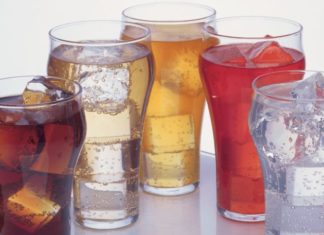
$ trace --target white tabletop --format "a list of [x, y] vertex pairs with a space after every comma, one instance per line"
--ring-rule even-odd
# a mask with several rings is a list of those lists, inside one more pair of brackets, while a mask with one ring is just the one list
[[140, 212], [138, 221], [129, 227], [115, 230], [91, 230], [82, 228], [76, 224], [72, 234], [81, 235], [109, 234], [110, 235], [239, 235], [243, 234], [254, 235], [264, 235], [264, 223], [244, 223], [236, 222], [225, 219], [218, 214], [216, 208], [215, 172], [215, 162], [213, 156], [206, 153], [202, 153], [201, 158], [201, 180], [199, 188], [194, 192], [188, 195], [173, 197], [163, 197], [151, 195], [140, 192]]

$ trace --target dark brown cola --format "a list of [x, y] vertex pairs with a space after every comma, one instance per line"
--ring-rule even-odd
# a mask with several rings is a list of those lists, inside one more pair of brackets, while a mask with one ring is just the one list
[[[22, 104], [22, 96], [0, 98], [0, 227], [0, 235], [70, 235], [71, 220], [70, 215], [71, 192], [73, 173], [85, 136], [85, 120], [84, 113], [79, 101], [72, 98], [60, 103], [47, 103], [34, 107], [15, 108], [17, 104]], [[2, 104], [11, 104], [13, 108], [9, 108]]]

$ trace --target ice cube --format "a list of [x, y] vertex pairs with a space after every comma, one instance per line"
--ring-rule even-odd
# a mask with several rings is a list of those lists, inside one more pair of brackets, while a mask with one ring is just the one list
[[[307, 78], [304, 78], [303, 80], [296, 82], [292, 89], [291, 93], [292, 97], [296, 99], [297, 107], [296, 107], [298, 111], [311, 112], [313, 112], [315, 108], [316, 103], [317, 102], [313, 99], [320, 98], [323, 93], [324, 76], [320, 72], [314, 74]], [[322, 105], [324, 105], [319, 102], [318, 102], [321, 107]]]
[[266, 128], [265, 133], [268, 148], [267, 151], [272, 153], [275, 157], [283, 163], [288, 163], [297, 156], [296, 149], [295, 147], [297, 143], [298, 134], [290, 129], [288, 125], [291, 125], [287, 119], [283, 116], [278, 116], [278, 117], [268, 121]]
[[159, 82], [160, 80], [161, 85], [168, 87], [176, 92], [183, 92], [190, 95], [196, 95], [202, 92], [202, 85], [199, 72], [198, 65], [198, 59], [199, 51], [195, 51], [191, 49], [184, 50], [179, 52], [171, 59], [165, 62], [163, 69], [161, 69], [160, 77]]
[[[95, 111], [88, 111], [85, 113], [87, 122], [87, 142], [92, 142], [99, 138], [103, 138], [107, 137], [107, 133], [109, 132], [109, 136], [114, 136], [120, 139], [128, 139], [135, 134], [131, 130], [138, 128], [138, 126], [141, 122], [140, 116], [139, 112], [134, 103], [130, 100], [128, 104], [124, 109], [125, 110], [119, 112], [118, 116], [101, 113], [100, 115]], [[90, 139], [94, 139], [93, 141]]]
[[187, 101], [193, 98], [181, 93], [177, 92], [165, 86], [160, 85], [157, 81], [153, 86], [149, 100], [149, 104], [146, 115], [149, 116], [168, 116], [175, 115], [179, 113], [189, 113], [192, 109], [192, 103]]
[[37, 128], [30, 126], [21, 126], [5, 125], [0, 126], [0, 144], [1, 148], [0, 155], [0, 164], [4, 167], [8, 169], [16, 170], [22, 168], [27, 168], [33, 163], [36, 158], [36, 153], [39, 141], [39, 137]]
[[324, 89], [324, 77], [322, 73], [318, 72], [296, 83], [296, 84], [293, 88], [292, 92], [292, 96], [297, 99], [309, 99], [322, 98], [323, 93]]
[[155, 154], [147, 153], [144, 154], [144, 164], [143, 171], [146, 178], [147, 183], [152, 186], [157, 185], [155, 186], [174, 187], [176, 184], [180, 187], [187, 184], [194, 178], [198, 178], [196, 168], [198, 159], [194, 150], [186, 150], [173, 153], [159, 153]]
[[194, 121], [192, 115], [176, 115], [178, 116], [158, 117], [147, 117], [144, 128], [144, 138], [143, 145], [145, 150], [155, 153], [163, 153], [179, 151], [193, 149], [195, 146], [194, 125]]
[[296, 166], [288, 166], [287, 171], [286, 179], [288, 199], [292, 205], [297, 206], [322, 206], [324, 203], [324, 175], [323, 166], [316, 164], [300, 164]]
[[[93, 46], [87, 47], [87, 46], [81, 48], [76, 55], [76, 61], [82, 62], [88, 64], [97, 64], [101, 63], [104, 64], [113, 64], [122, 56], [123, 52], [122, 47], [114, 46], [116, 47], [91, 47]], [[89, 43], [94, 43], [92, 42], [99, 43], [106, 43], [103, 41], [89, 41]], [[113, 42], [108, 40], [107, 40], [107, 42]]]
[[316, 98], [316, 89], [318, 84], [321, 85], [321, 82], [324, 82], [324, 78], [322, 74], [320, 73], [316, 73], [305, 79], [295, 83], [294, 88], [293, 86], [292, 91], [291, 93], [293, 97], [293, 98], [300, 99], [312, 99]]
[[23, 187], [23, 188], [14, 194], [9, 197], [6, 205], [9, 213], [11, 222], [15, 224], [29, 233], [33, 233], [37, 231], [50, 222], [60, 209], [60, 206], [48, 198], [39, 196], [38, 194], [27, 187]]
[[31, 167], [34, 171], [43, 172], [57, 174], [67, 174], [72, 172], [70, 167], [72, 154], [74, 147], [74, 131], [72, 127], [67, 125], [55, 124], [48, 124], [44, 129], [45, 142], [45, 146], [43, 147], [42, 151]]
[[249, 47], [247, 46], [249, 45], [242, 45], [238, 46], [234, 45], [229, 47], [227, 46], [220, 46], [215, 48], [217, 48], [217, 52], [215, 49], [215, 53], [218, 55], [212, 58], [219, 58], [222, 60], [217, 62], [227, 64], [232, 66], [245, 67], [248, 62], [248, 58], [245, 55], [246, 52]]
[[129, 70], [127, 66], [105, 67], [100, 68], [91, 66], [82, 66], [80, 73], [80, 82], [83, 88], [83, 101], [86, 111], [98, 112], [111, 114], [115, 115], [123, 111], [127, 107], [128, 95], [129, 97], [130, 75]]
[[262, 41], [264, 42], [259, 42], [254, 44], [246, 53], [247, 58], [252, 61], [256, 67], [273, 67], [286, 65], [292, 63], [295, 59], [288, 53], [286, 49], [280, 46], [278, 42], [272, 41]]
[[67, 86], [64, 82], [51, 80], [47, 79], [44, 77], [35, 77], [34, 79], [29, 82], [28, 83], [23, 93], [23, 100], [25, 104], [37, 104], [61, 100], [71, 96], [73, 94], [72, 93]]

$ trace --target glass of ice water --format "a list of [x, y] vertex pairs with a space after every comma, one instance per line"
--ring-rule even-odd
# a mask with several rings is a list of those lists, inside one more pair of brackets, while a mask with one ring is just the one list
[[74, 178], [74, 196], [75, 214], [77, 222], [86, 227], [100, 229], [112, 229], [126, 226], [136, 221], [138, 214], [138, 172], [141, 136], [146, 107], [153, 80], [152, 71], [152, 59], [149, 40], [151, 31], [146, 27], [134, 24], [116, 21], [86, 21], [67, 24], [53, 28], [50, 32], [51, 48], [48, 65], [48, 74], [59, 76], [66, 79], [79, 81], [84, 91], [82, 99], [84, 104], [88, 129], [85, 144], [76, 168]]
[[324, 72], [304, 71], [282, 71], [262, 75], [253, 82], [253, 87], [255, 94], [249, 120], [250, 130], [257, 148], [264, 176], [266, 200], [266, 234], [322, 234], [324, 227], [323, 221], [324, 215], [323, 209], [324, 201]]

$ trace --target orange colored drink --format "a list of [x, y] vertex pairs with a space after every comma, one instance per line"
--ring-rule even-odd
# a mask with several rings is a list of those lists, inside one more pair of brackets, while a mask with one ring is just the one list
[[[155, 194], [172, 196], [185, 194], [194, 191], [199, 183], [199, 154], [201, 126], [205, 100], [198, 67], [199, 55], [207, 46], [207, 42], [203, 40], [202, 29], [203, 24], [215, 18], [215, 10], [209, 7], [198, 4], [182, 3], [173, 3], [152, 3], [139, 5], [128, 8], [123, 11], [124, 20], [143, 24], [151, 29], [151, 44], [155, 65], [155, 79], [152, 89], [145, 118], [140, 169], [141, 169], [140, 178], [144, 191]], [[181, 9], [182, 14], [177, 13]]]
[[198, 57], [203, 48], [203, 43], [201, 39], [194, 40], [161, 42], [157, 41], [152, 41], [152, 49], [154, 54], [156, 74], [150, 98], [146, 116], [144, 128], [143, 149], [143, 159], [141, 182], [148, 185], [161, 188], [166, 187], [181, 187], [190, 184], [196, 184], [199, 180], [199, 154], [200, 136], [202, 116], [205, 99], [198, 69]]

